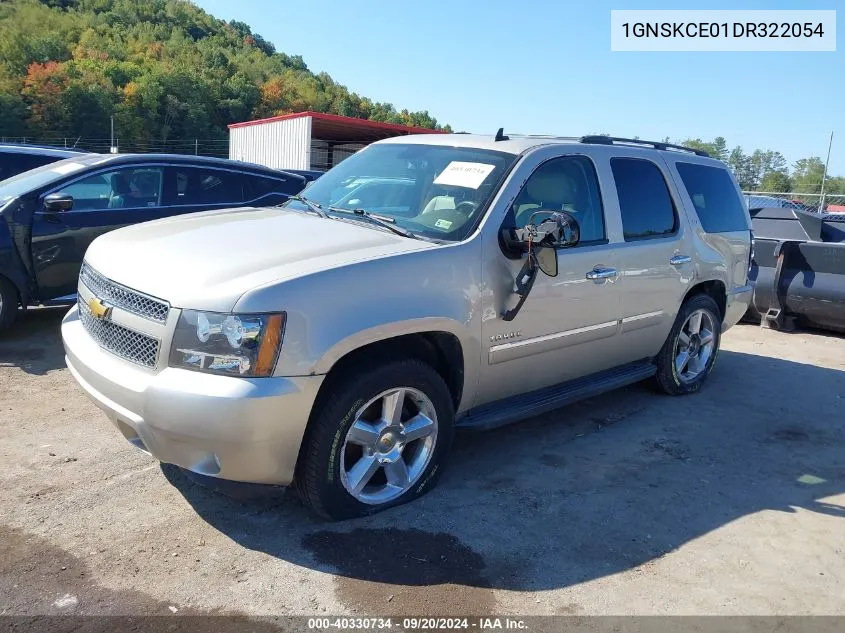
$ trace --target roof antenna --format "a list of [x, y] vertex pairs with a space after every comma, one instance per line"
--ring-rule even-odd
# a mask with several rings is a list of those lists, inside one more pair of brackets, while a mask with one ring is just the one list
[[494, 141], [498, 142], [499, 141], [504, 141], [509, 140], [509, 137], [504, 135], [504, 130], [500, 127], [497, 132], [494, 138]]

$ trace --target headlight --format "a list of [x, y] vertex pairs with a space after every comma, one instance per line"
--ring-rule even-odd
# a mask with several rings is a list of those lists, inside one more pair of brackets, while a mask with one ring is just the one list
[[171, 347], [169, 366], [207, 372], [243, 376], [268, 376], [272, 374], [282, 342], [285, 319], [285, 313], [267, 314], [226, 314], [183, 310], [179, 319]]

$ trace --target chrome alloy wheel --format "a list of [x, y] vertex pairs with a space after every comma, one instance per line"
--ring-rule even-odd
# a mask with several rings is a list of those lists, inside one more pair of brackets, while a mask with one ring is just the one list
[[710, 312], [701, 308], [691, 313], [681, 328], [675, 343], [674, 356], [675, 372], [681, 381], [688, 383], [693, 381], [703, 373], [714, 352], [715, 342], [715, 327], [714, 319]]
[[411, 387], [399, 387], [380, 393], [357, 411], [354, 421], [348, 429], [340, 455], [340, 477], [344, 487], [357, 501], [373, 505], [385, 503], [396, 499], [412, 487], [424, 472], [432, 457], [436, 446], [438, 426], [435, 408], [430, 399], [422, 392]]

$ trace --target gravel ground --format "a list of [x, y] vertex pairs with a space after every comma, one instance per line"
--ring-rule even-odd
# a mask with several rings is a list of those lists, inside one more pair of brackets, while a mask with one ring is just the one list
[[692, 614], [845, 614], [845, 338], [819, 333], [781, 333], [741, 324], [726, 334], [714, 374], [700, 395], [678, 398], [656, 395], [641, 385], [617, 391], [517, 425], [484, 434], [461, 435], [439, 487], [419, 501], [367, 519], [331, 524], [313, 517], [291, 493], [246, 489], [238, 500], [190, 483], [178, 469], [161, 465], [129, 445], [79, 389], [65, 367], [57, 328], [63, 311], [41, 310], [33, 312], [0, 341], [0, 614], [355, 614], [401, 615]]

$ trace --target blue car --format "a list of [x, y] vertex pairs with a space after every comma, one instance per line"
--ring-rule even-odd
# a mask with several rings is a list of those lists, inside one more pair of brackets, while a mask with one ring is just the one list
[[[180, 214], [233, 207], [278, 205], [303, 189], [308, 181], [306, 177], [253, 164], [206, 157], [154, 154], [76, 154], [71, 157], [24, 172], [0, 182], [0, 331], [11, 323], [21, 306], [73, 302], [79, 271], [87, 247], [99, 235], [120, 227]], [[247, 247], [233, 243], [234, 250]]]
[[23, 172], [51, 163], [69, 158], [83, 156], [84, 152], [46, 146], [28, 145], [0, 144], [0, 181], [4, 180]]

